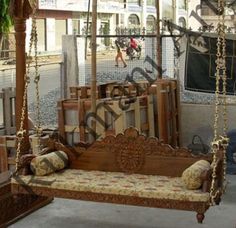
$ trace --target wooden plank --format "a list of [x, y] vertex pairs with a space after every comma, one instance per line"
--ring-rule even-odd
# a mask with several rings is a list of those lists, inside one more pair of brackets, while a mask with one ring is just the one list
[[172, 103], [171, 111], [172, 109], [171, 113], [172, 129], [171, 135], [172, 137], [171, 141], [171, 145], [175, 147], [178, 145], [177, 140], [177, 126], [176, 119], [178, 114], [177, 113], [176, 95], [176, 85], [175, 81], [171, 81], [170, 83], [171, 91], [171, 105]]
[[65, 123], [65, 114], [64, 110], [63, 101], [61, 100], [62, 101], [58, 101], [57, 105], [58, 115], [58, 126], [59, 134], [62, 140], [64, 140], [65, 144], [66, 142], [66, 138]]
[[[100, 136], [97, 140], [101, 137], [103, 137], [101, 138], [105, 137], [105, 132], [106, 130], [104, 124], [106, 124], [105, 114], [105, 110], [104, 106], [102, 106], [98, 108], [97, 109], [97, 110], [96, 114], [98, 118], [96, 121], [97, 121], [96, 128], [96, 133]], [[98, 107], [98, 104], [101, 102], [97, 101], [97, 104], [96, 103], [97, 107]], [[103, 122], [101, 124], [99, 120], [98, 122], [99, 119]]]
[[124, 123], [126, 123], [126, 115], [125, 111], [121, 111], [123, 110], [119, 107], [118, 103], [115, 103], [113, 107], [112, 107], [115, 113], [117, 113], [119, 116], [115, 121], [114, 125], [115, 131], [116, 136], [119, 132], [120, 133], [124, 131]]
[[63, 106], [62, 105], [63, 109], [64, 110], [77, 110], [78, 108], [78, 104], [77, 99], [75, 100], [67, 100], [61, 101]]
[[80, 141], [85, 142], [86, 142], [86, 129], [85, 116], [86, 110], [85, 112], [84, 100], [80, 100], [79, 103], [79, 108], [78, 112], [79, 118], [80, 137]]
[[4, 122], [5, 130], [7, 135], [11, 134], [11, 129], [10, 129], [12, 126], [12, 114], [13, 116], [12, 108], [12, 104], [11, 100], [12, 96], [12, 92], [10, 88], [5, 88], [7, 89], [3, 89], [4, 94], [3, 103], [3, 110], [4, 110], [3, 114], [4, 118]]
[[153, 95], [151, 94], [152, 95], [148, 95], [147, 98], [147, 110], [148, 120], [149, 132], [148, 136], [155, 136], [154, 121], [154, 110]]
[[181, 130], [181, 121], [180, 117], [181, 118], [180, 97], [180, 85], [178, 81], [176, 79], [176, 98], [177, 102], [176, 100], [177, 108], [177, 116], [176, 120], [177, 124], [177, 139], [179, 140], [177, 140], [179, 148], [181, 146], [182, 146]]
[[6, 147], [9, 148], [15, 148], [16, 144], [16, 136], [6, 136]]
[[141, 122], [140, 107], [140, 97], [137, 97], [137, 99], [134, 104], [134, 108], [135, 122], [135, 127], [139, 130], [137, 131], [141, 132]]
[[5, 136], [1, 136], [0, 139], [0, 172], [4, 172], [8, 171], [8, 153], [6, 145], [6, 138]]
[[164, 83], [157, 83], [157, 108], [158, 112], [157, 116], [158, 124], [158, 135], [159, 139], [163, 141], [164, 143], [168, 143], [168, 137], [167, 124], [167, 120], [166, 113], [167, 115], [166, 108], [166, 99], [167, 91]]
[[65, 127], [65, 132], [67, 133], [71, 132], [69, 133], [73, 132], [78, 133], [80, 132], [80, 130], [79, 126], [73, 125], [64, 125]]

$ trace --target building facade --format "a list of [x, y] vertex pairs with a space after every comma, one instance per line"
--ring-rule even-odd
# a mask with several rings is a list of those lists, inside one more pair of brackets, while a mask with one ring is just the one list
[[[91, 30], [91, 20], [92, 0], [39, 0], [38, 3], [37, 19], [38, 39], [38, 49], [40, 52], [51, 51], [61, 51], [61, 36], [65, 34], [70, 34], [85, 35], [87, 30], [87, 20], [88, 22], [88, 35]], [[109, 34], [113, 35], [117, 33], [119, 29], [132, 29], [133, 33], [148, 34], [155, 32], [156, 16], [155, 0], [98, 0], [97, 17], [97, 34]], [[162, 0], [160, 3], [160, 18], [170, 20], [184, 27], [188, 27], [188, 0]], [[30, 30], [31, 20], [27, 20], [27, 42], [30, 38]]]
[[[205, 23], [202, 24], [200, 29], [204, 31], [208, 31], [211, 32], [216, 30], [217, 25], [218, 21], [217, 10], [217, 2], [216, 2], [212, 0], [201, 0], [201, 12], [202, 18]], [[236, 33], [236, 1], [234, 0], [226, 0], [225, 15], [225, 20], [226, 32], [231, 33]]]

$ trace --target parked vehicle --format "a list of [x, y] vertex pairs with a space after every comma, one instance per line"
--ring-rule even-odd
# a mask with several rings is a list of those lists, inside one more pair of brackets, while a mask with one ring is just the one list
[[142, 38], [138, 39], [135, 39], [131, 37], [129, 43], [129, 44], [126, 50], [126, 53], [130, 60], [132, 60], [136, 58], [136, 59], [140, 59], [142, 50], [142, 43], [143, 39]]
[[130, 39], [126, 37], [120, 37], [122, 38], [118, 38], [117, 40], [119, 44], [122, 49], [125, 49], [126, 55], [128, 56], [129, 60], [132, 60], [136, 58], [136, 59], [140, 59], [142, 50], [142, 46], [143, 38], [135, 39], [131, 37]]

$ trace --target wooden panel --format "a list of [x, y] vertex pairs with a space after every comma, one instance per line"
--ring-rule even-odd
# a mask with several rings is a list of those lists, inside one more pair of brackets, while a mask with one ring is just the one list
[[42, 197], [34, 195], [33, 196], [27, 195], [13, 195], [11, 192], [11, 185], [9, 182], [10, 172], [8, 171], [11, 166], [15, 167], [15, 155], [12, 153], [10, 158], [10, 152], [15, 146], [15, 136], [1, 136], [0, 139], [0, 197], [0, 227], [6, 227], [15, 222], [19, 219], [40, 208], [46, 205], [51, 202], [54, 198]]
[[[111, 99], [97, 99], [97, 127], [96, 132], [100, 137], [104, 137], [109, 134], [117, 134], [122, 132], [131, 125], [135, 127], [139, 130], [144, 129], [148, 136], [154, 136], [154, 131], [153, 127], [154, 123], [153, 116], [153, 102], [149, 102], [150, 98], [148, 98], [148, 95], [145, 96], [126, 98], [125, 97], [114, 100], [110, 98]], [[86, 123], [86, 117], [91, 107], [91, 99], [81, 99], [77, 100], [69, 99], [67, 100], [63, 100], [58, 102], [59, 128], [59, 132], [61, 137], [64, 142], [70, 144], [70, 140], [69, 136], [67, 137], [68, 132], [72, 134], [77, 133], [79, 134], [80, 141], [89, 142], [89, 137], [87, 136], [89, 132], [89, 123]], [[140, 110], [145, 108], [146, 122], [141, 124], [141, 119]], [[66, 115], [65, 112], [72, 112], [74, 111], [78, 113], [75, 115]], [[67, 123], [71, 120], [70, 117], [76, 122], [78, 122], [77, 126], [74, 124]], [[129, 118], [128, 113], [132, 111], [133, 113], [133, 117]], [[106, 121], [109, 116], [109, 127]], [[149, 127], [152, 130], [149, 133]], [[146, 126], [143, 129], [142, 126]]]
[[4, 137], [0, 137], [0, 173], [3, 172], [9, 171], [8, 170], [8, 155], [6, 145], [6, 138]]
[[[52, 196], [69, 199], [85, 200], [88, 201], [103, 202], [127, 205], [143, 206], [150, 207], [177, 209], [193, 211], [200, 213], [204, 213], [209, 207], [209, 203], [207, 202], [181, 201], [177, 200], [161, 199], [147, 198], [135, 196], [128, 196], [111, 194], [97, 193], [90, 192], [68, 191], [57, 189], [41, 187], [32, 187], [32, 190], [38, 195], [48, 196]], [[12, 191], [16, 193], [20, 193], [29, 194], [24, 186], [13, 184], [12, 187]]]
[[133, 128], [128, 128], [124, 134], [120, 134], [116, 136], [108, 136], [101, 141], [97, 141], [85, 150], [84, 148], [77, 147], [74, 152], [67, 149], [70, 157], [70, 168], [89, 170], [96, 170], [120, 172], [134, 173], [158, 175], [179, 176], [182, 174], [183, 170], [195, 162], [200, 159], [211, 161], [213, 157], [210, 155], [193, 157], [189, 150], [184, 148], [178, 149], [174, 149], [170, 146], [166, 144], [162, 144], [157, 138], [147, 138], [139, 134], [137, 130]]
[[158, 83], [156, 89], [157, 87], [157, 110], [158, 130], [158, 135], [159, 139], [163, 141], [164, 143], [168, 143], [168, 137], [167, 122], [167, 114], [166, 109], [167, 111], [166, 104], [167, 106], [166, 101], [167, 91], [166, 86], [162, 83]]
[[58, 116], [58, 128], [61, 139], [65, 141], [66, 137], [65, 124], [65, 114], [64, 110], [63, 101], [59, 101], [57, 104]]
[[6, 88], [2, 89], [0, 100], [1, 98], [3, 102], [3, 120], [4, 130], [5, 130], [4, 134], [15, 134], [16, 129], [14, 125], [14, 116], [13, 114], [15, 102], [14, 102], [16, 94], [15, 93], [15, 88], [14, 88], [8, 87], [10, 88]]
[[0, 215], [1, 213], [0, 220], [0, 227], [2, 228], [7, 227], [11, 224], [24, 217], [38, 209], [50, 203], [53, 199], [52, 197], [44, 197], [33, 195], [22, 195], [22, 194], [15, 196], [11, 193], [11, 187], [10, 183], [3, 184], [5, 185], [0, 184]]

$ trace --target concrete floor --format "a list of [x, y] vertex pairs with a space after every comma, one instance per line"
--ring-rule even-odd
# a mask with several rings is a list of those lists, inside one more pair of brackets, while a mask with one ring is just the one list
[[195, 212], [191, 212], [172, 210], [151, 208], [128, 206], [109, 204], [80, 201], [60, 199], [56, 199], [49, 205], [39, 210], [25, 218], [10, 226], [12, 228], [63, 228], [76, 228], [74, 227], [84, 228], [162, 228], [236, 228], [236, 175], [228, 175], [228, 184], [227, 191], [220, 206], [211, 207], [205, 214], [205, 219], [203, 224], [197, 224], [195, 217]]

